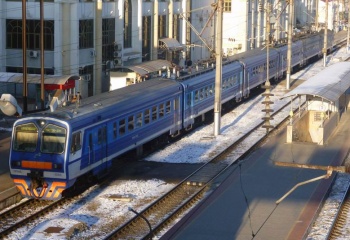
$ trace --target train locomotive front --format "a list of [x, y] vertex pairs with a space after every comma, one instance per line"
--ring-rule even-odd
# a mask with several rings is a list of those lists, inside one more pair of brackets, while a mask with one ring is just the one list
[[9, 162], [11, 176], [17, 188], [24, 197], [51, 200], [55, 200], [62, 197], [62, 193], [65, 189], [70, 187], [73, 183], [68, 181], [66, 163], [69, 137], [68, 139], [70, 129], [68, 124], [64, 121], [46, 117], [32, 117], [18, 120], [14, 123], [13, 128]]

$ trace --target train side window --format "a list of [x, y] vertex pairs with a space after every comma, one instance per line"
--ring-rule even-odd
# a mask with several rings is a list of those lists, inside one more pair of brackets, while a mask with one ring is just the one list
[[226, 89], [227, 87], [227, 79], [224, 79], [223, 82], [223, 89]]
[[164, 103], [163, 103], [159, 105], [159, 117], [163, 117], [164, 115]]
[[73, 133], [72, 138], [71, 149], [71, 153], [73, 153], [81, 149], [81, 132], [79, 131], [80, 132]]
[[199, 92], [197, 89], [195, 92], [194, 102], [197, 102], [199, 99]]
[[166, 114], [169, 114], [171, 111], [171, 103], [172, 102], [168, 101], [166, 103]]
[[142, 120], [143, 122], [142, 117], [142, 113], [138, 113], [136, 116], [136, 128], [142, 127]]
[[101, 144], [102, 143], [103, 135], [102, 128], [99, 128], [98, 131], [98, 144]]
[[144, 112], [144, 123], [147, 124], [150, 122], [150, 109], [146, 109]]
[[117, 124], [115, 121], [113, 124], [113, 134], [114, 138], [117, 138]]
[[104, 143], [106, 138], [106, 126], [99, 128], [97, 134], [97, 143], [100, 144]]
[[134, 130], [134, 116], [129, 116], [128, 119], [128, 131], [130, 131]]
[[90, 133], [89, 136], [89, 150], [92, 151], [93, 149], [93, 144], [92, 133]]
[[101, 143], [105, 143], [106, 141], [107, 131], [107, 127], [105, 126], [104, 125], [101, 129]]
[[152, 121], [158, 120], [157, 119], [157, 107], [155, 106], [153, 107], [152, 108]]
[[210, 92], [209, 90], [211, 96], [212, 94], [213, 96], [215, 89], [214, 91], [214, 87], [213, 83], [210, 87]]
[[237, 75], [235, 75], [233, 81], [233, 85], [236, 85], [237, 83], [237, 79], [238, 79]]
[[201, 101], [203, 98], [203, 91], [204, 93], [203, 89], [204, 88], [200, 89], [200, 93], [199, 98]]
[[187, 108], [191, 107], [192, 103], [192, 99], [191, 95], [192, 97], [191, 93], [187, 93], [187, 97], [186, 102]]
[[119, 121], [119, 135], [121, 136], [125, 134], [125, 119], [123, 119]]

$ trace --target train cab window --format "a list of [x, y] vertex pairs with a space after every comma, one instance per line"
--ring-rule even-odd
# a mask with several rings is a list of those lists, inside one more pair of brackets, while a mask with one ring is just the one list
[[123, 119], [119, 121], [119, 135], [121, 136], [125, 134], [125, 119]]
[[163, 103], [159, 105], [159, 117], [163, 117], [164, 115], [164, 104]]
[[48, 124], [42, 131], [42, 136], [41, 151], [44, 153], [55, 153], [59, 154], [64, 152], [66, 139], [66, 129], [52, 124]]
[[138, 113], [137, 115], [136, 113], [136, 128], [142, 127], [142, 121], [143, 123], [142, 118], [142, 113]]
[[153, 107], [152, 108], [152, 121], [158, 120], [157, 119], [157, 107], [155, 106]]
[[144, 123], [147, 124], [150, 122], [150, 110], [148, 109], [147, 108], [144, 112]]
[[13, 149], [17, 151], [24, 151], [33, 152], [36, 150], [38, 138], [38, 128], [32, 123], [27, 123], [29, 124], [24, 124], [16, 126], [14, 135], [15, 137], [13, 145]]
[[171, 111], [171, 105], [170, 101], [167, 101], [166, 104], [166, 114], [170, 113]]
[[128, 119], [128, 131], [132, 131], [134, 128], [134, 116], [129, 116]]
[[71, 149], [71, 153], [73, 153], [81, 149], [81, 132], [79, 131], [80, 132], [73, 133], [72, 136]]

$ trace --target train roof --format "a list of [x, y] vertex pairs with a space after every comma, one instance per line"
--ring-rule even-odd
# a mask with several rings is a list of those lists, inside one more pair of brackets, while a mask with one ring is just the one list
[[180, 91], [180, 84], [174, 80], [164, 79], [159, 79], [155, 80], [150, 80], [111, 91], [92, 96], [87, 98], [81, 99], [79, 105], [76, 103], [72, 103], [66, 106], [59, 107], [53, 113], [49, 110], [30, 115], [32, 116], [49, 117], [53, 117], [67, 120], [72, 119], [72, 121], [88, 117], [93, 113], [110, 114], [118, 109], [120, 112], [133, 110], [136, 106], [149, 100], [155, 98], [155, 95], [160, 97], [165, 96], [169, 96], [172, 94], [176, 94], [176, 92]]

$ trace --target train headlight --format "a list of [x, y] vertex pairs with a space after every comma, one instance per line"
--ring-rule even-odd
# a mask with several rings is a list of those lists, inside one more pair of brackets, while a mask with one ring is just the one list
[[37, 123], [41, 128], [46, 124], [46, 121], [44, 120], [38, 120]]
[[13, 161], [11, 165], [13, 166], [11, 167], [21, 167], [21, 161]]
[[60, 164], [54, 163], [53, 165], [53, 169], [62, 169], [62, 165]]

